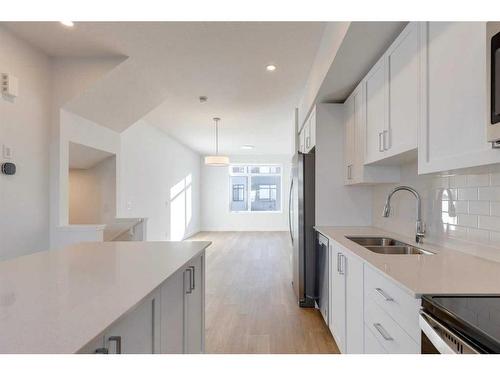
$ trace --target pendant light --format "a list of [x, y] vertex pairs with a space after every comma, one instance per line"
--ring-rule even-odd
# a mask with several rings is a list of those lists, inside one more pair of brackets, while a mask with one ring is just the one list
[[211, 166], [228, 166], [229, 164], [229, 157], [225, 156], [222, 156], [218, 154], [219, 149], [218, 140], [218, 124], [220, 120], [221, 119], [217, 117], [213, 118], [213, 119], [215, 123], [215, 133], [216, 137], [215, 152], [216, 150], [215, 155], [209, 156], [205, 156], [205, 164]]

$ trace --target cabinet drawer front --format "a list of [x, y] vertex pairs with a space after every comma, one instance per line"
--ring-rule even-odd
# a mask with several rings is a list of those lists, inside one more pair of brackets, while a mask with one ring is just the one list
[[389, 354], [413, 354], [420, 353], [420, 345], [401, 328], [390, 316], [375, 303], [365, 303], [365, 325]]
[[388, 314], [417, 342], [420, 340], [420, 330], [418, 322], [418, 317], [420, 305], [420, 300], [412, 297], [396, 285], [390, 280], [381, 275], [376, 271], [369, 267], [365, 267], [365, 283], [364, 287], [365, 293], [365, 304], [375, 303]]
[[364, 354], [387, 354], [387, 352], [384, 347], [380, 343], [370, 329], [365, 325], [364, 326]]

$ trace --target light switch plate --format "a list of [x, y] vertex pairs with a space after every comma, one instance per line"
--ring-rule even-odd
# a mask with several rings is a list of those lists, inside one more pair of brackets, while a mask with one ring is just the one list
[[6, 96], [7, 97], [14, 98], [18, 96], [19, 92], [19, 83], [18, 78], [10, 74], [6, 73], [1, 73], [0, 76], [0, 84], [2, 95]]
[[12, 157], [12, 148], [4, 144], [3, 146], [2, 144], [2, 155], [4, 159], [11, 159]]

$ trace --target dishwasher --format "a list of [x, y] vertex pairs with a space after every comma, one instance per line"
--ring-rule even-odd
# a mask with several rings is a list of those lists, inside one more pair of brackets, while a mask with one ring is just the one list
[[317, 277], [316, 284], [317, 295], [318, 297], [316, 301], [317, 306], [321, 313], [326, 324], [329, 325], [329, 273], [329, 245], [328, 238], [318, 232], [317, 235], [316, 245], [317, 253], [317, 268], [316, 273]]

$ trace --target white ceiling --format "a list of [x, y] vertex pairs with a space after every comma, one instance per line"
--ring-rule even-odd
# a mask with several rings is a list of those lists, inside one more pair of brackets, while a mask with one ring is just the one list
[[[229, 154], [290, 154], [293, 146], [293, 109], [298, 103], [323, 33], [325, 23], [299, 22], [88, 22], [77, 23], [74, 29], [66, 28], [56, 22], [20, 22], [5, 24], [10, 30], [52, 56], [61, 57], [69, 56], [78, 57], [120, 55], [129, 57], [90, 89], [70, 102], [66, 107], [82, 116], [121, 132], [141, 118], [164, 130], [183, 143], [202, 154], [211, 153], [214, 147], [214, 133], [212, 117], [217, 116], [222, 118], [220, 125], [220, 151]], [[269, 62], [278, 66], [275, 72], [266, 72], [265, 67]], [[250, 151], [240, 150], [243, 144], [254, 144], [256, 149]], [[197, 100], [200, 95], [208, 95], [208, 102], [202, 104]]]
[[80, 144], [69, 142], [69, 169], [88, 169], [93, 167], [104, 160], [110, 157], [114, 156], [114, 154], [101, 150], [100, 150]]

